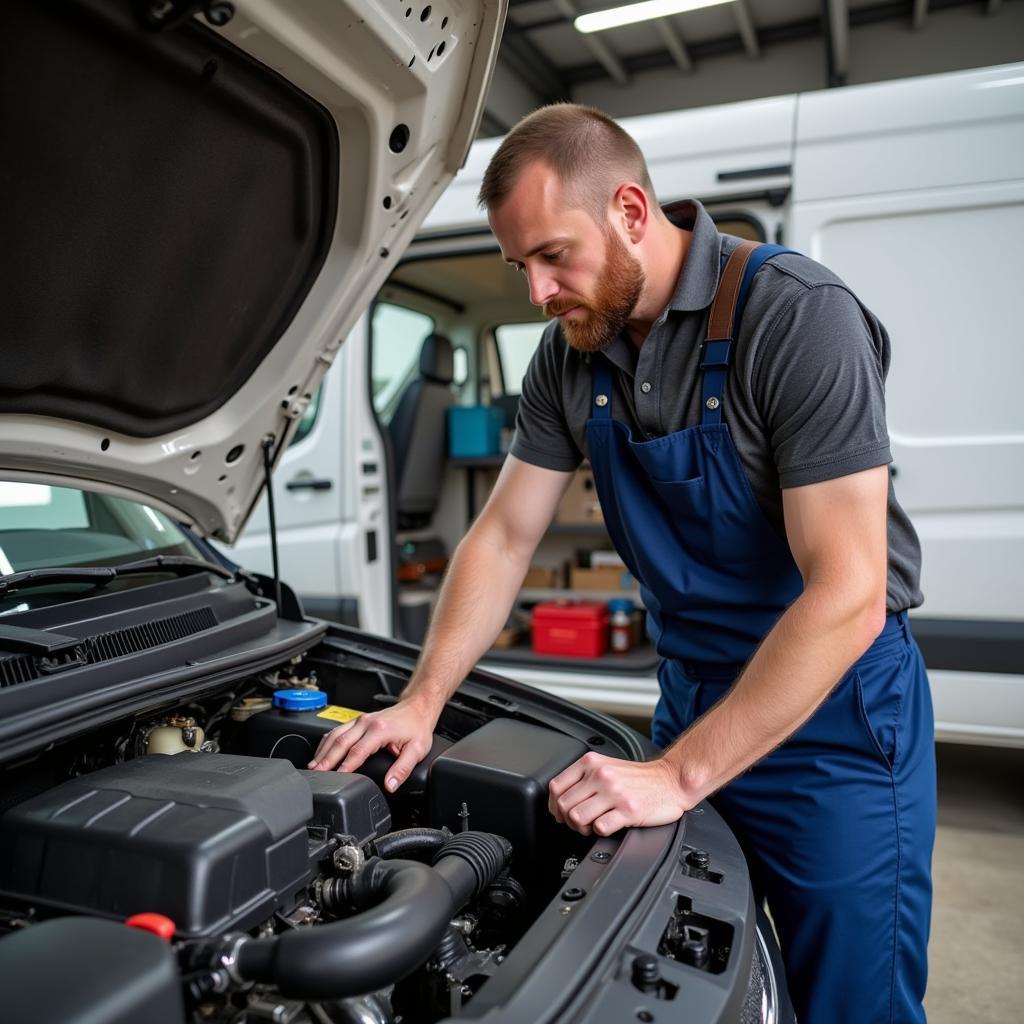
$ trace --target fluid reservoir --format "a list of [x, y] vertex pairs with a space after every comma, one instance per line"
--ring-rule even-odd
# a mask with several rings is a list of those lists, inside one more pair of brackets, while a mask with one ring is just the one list
[[146, 753], [176, 754], [187, 751], [198, 752], [204, 740], [204, 731], [197, 724], [194, 718], [175, 714], [150, 730], [146, 739]]

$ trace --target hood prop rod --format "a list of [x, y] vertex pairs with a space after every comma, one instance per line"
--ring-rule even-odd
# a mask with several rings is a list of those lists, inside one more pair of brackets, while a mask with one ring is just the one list
[[278, 616], [282, 616], [282, 601], [275, 512], [271, 473], [271, 454], [275, 441], [274, 434], [266, 434], [262, 440], [263, 462], [266, 483], [269, 526], [275, 598]]

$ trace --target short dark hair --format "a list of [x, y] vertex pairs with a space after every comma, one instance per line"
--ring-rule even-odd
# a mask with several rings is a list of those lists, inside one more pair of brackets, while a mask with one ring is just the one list
[[634, 181], [644, 189], [652, 203], [656, 202], [646, 162], [635, 140], [610, 117], [595, 108], [569, 103], [558, 103], [539, 108], [519, 121], [503, 140], [487, 167], [478, 196], [479, 205], [489, 210], [501, 205], [511, 192], [522, 170], [533, 161], [544, 162], [553, 169], [568, 192], [572, 202], [589, 213], [598, 224], [604, 222], [609, 201], [623, 181]]

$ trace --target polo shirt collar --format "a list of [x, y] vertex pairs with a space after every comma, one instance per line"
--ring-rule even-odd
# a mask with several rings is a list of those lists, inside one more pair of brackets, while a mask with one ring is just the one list
[[671, 222], [678, 226], [692, 231], [690, 247], [674, 293], [668, 305], [668, 309], [687, 312], [703, 310], [711, 305], [718, 286], [721, 269], [721, 237], [713, 220], [700, 203], [694, 200], [682, 200], [666, 207], [665, 212]]

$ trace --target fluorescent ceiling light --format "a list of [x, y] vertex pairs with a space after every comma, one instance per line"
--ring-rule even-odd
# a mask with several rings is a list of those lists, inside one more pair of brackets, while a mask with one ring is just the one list
[[722, 4], [735, 2], [735, 0], [642, 0], [644, 1], [577, 16], [573, 23], [576, 30], [582, 33], [591, 33], [642, 21], [655, 19]]

